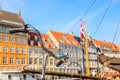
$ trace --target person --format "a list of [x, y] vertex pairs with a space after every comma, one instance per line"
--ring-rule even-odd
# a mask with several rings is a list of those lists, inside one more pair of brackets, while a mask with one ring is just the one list
[[93, 75], [91, 76], [96, 76], [97, 73], [95, 69], [93, 69], [91, 74]]

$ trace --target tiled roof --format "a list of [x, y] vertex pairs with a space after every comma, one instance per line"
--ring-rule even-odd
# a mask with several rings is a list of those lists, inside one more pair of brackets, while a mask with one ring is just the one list
[[51, 39], [48, 34], [42, 34], [43, 42], [44, 46], [48, 48], [54, 49], [58, 49], [57, 48], [54, 43]]
[[50, 30], [49, 33], [51, 33], [57, 41], [58, 43], [71, 45], [78, 46], [80, 46], [79, 42], [75, 39], [73, 35], [60, 32]]
[[[13, 24], [13, 26], [16, 26], [16, 25], [21, 27], [19, 24], [21, 23], [22, 24], [24, 23], [24, 20], [22, 18], [21, 15], [18, 14], [12, 13], [11, 12], [7, 12], [2, 10], [0, 10], [0, 24], [6, 25], [6, 24], [12, 26], [12, 24]], [[15, 22], [15, 23], [19, 23], [15, 25], [15, 24], [13, 24]], [[4, 22], [1, 21], [4, 20]], [[12, 22], [12, 23], [11, 22]]]
[[93, 41], [96, 46], [97, 47], [98, 47], [103, 50], [108, 50], [104, 47], [106, 47], [113, 51], [120, 51], [120, 47], [117, 45], [110, 42], [103, 41], [97, 40], [93, 40]]
[[[57, 48], [53, 42], [50, 38], [48, 34], [41, 34], [43, 43], [46, 48], [53, 49], [57, 49]], [[31, 39], [33, 42], [34, 40], [34, 45], [32, 46], [38, 46], [39, 37], [36, 41], [34, 38], [36, 36], [38, 36], [37, 33], [31, 32], [29, 32], [30, 37], [29, 42], [29, 46], [30, 44]]]

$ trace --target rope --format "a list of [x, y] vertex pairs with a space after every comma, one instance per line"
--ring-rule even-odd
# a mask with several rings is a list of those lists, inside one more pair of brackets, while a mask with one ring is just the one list
[[97, 1], [95, 0], [94, 0], [90, 6], [88, 8], [81, 18], [75, 23], [67, 33], [67, 34], [72, 31], [72, 30], [82, 19], [88, 12], [92, 7], [95, 3]]
[[116, 29], [113, 39], [112, 43], [114, 43], [115, 39], [117, 35], [117, 33], [119, 29], [120, 25], [120, 20], [119, 22]]
[[106, 15], [108, 10], [110, 7], [112, 3], [112, 0], [111, 0], [108, 5], [103, 16], [100, 21], [93, 35], [93, 39], [94, 38], [101, 25], [105, 16]]

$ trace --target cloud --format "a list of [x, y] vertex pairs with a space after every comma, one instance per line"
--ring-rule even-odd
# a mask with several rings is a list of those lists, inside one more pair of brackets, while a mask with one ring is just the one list
[[12, 12], [15, 12], [17, 7], [17, 12], [19, 9], [18, 8], [22, 7], [20, 8], [23, 9], [21, 8], [26, 5], [24, 4], [23, 0], [0, 0], [1, 3], [0, 4], [1, 9]]

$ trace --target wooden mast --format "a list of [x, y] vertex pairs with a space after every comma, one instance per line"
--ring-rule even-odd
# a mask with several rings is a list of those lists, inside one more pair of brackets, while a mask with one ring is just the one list
[[87, 29], [87, 25], [86, 21], [82, 21], [83, 27], [84, 27], [85, 37], [85, 50], [84, 48], [85, 52], [86, 57], [85, 55], [86, 59], [85, 58], [86, 62], [85, 60], [86, 65], [86, 73], [89, 77], [90, 74], [89, 61], [88, 49], [89, 43], [88, 45], [89, 39], [88, 30]]

